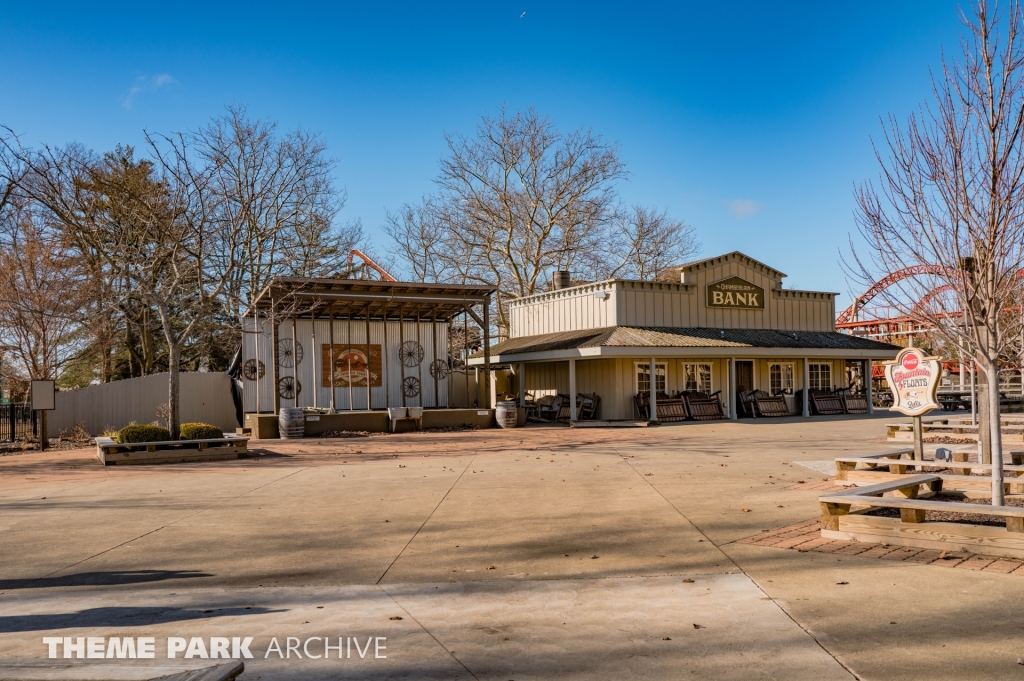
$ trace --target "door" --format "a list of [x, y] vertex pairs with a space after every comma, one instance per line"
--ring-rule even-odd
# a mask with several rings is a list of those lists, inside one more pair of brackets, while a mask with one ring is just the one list
[[753, 361], [736, 361], [735, 366], [736, 384], [735, 388], [736, 392], [736, 403], [738, 407], [738, 414], [744, 416], [753, 414], [749, 409], [749, 405], [745, 405], [742, 401], [740, 395], [748, 391], [753, 390], [754, 386], [753, 375]]

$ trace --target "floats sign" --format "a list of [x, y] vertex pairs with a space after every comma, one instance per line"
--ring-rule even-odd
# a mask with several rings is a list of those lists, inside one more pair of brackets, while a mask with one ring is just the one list
[[941, 406], [935, 401], [941, 373], [941, 365], [939, 358], [926, 356], [919, 348], [904, 348], [897, 356], [895, 361], [885, 363], [885, 374], [894, 398], [893, 409], [909, 416], [920, 416]]
[[764, 294], [764, 289], [735, 276], [707, 285], [706, 290], [706, 306], [743, 309], [765, 309]]

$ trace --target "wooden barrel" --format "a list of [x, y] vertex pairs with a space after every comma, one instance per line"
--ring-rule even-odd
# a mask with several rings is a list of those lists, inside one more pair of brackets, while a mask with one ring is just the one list
[[497, 403], [495, 413], [496, 420], [499, 426], [503, 428], [514, 428], [518, 426], [518, 406], [516, 400], [506, 400]]
[[305, 415], [303, 409], [299, 408], [281, 408], [279, 414], [279, 434], [282, 439], [297, 439], [304, 438], [305, 430]]

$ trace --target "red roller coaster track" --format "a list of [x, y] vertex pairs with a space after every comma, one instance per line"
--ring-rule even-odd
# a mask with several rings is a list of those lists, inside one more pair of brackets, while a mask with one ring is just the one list
[[[852, 304], [837, 317], [836, 325], [851, 323], [857, 308], [861, 308], [869, 301], [890, 286], [898, 282], [911, 277], [927, 274], [942, 274], [946, 272], [947, 268], [941, 265], [917, 265], [898, 270], [877, 281], [863, 294], [854, 300]], [[932, 291], [929, 296], [936, 292]]]

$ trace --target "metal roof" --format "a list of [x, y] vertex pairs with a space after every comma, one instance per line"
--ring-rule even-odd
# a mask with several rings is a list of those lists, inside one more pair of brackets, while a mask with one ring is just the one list
[[382, 318], [385, 314], [389, 318], [415, 318], [418, 313], [422, 319], [448, 320], [461, 313], [466, 308], [486, 303], [497, 286], [411, 282], [394, 282], [350, 279], [327, 279], [292, 277], [275, 277], [259, 295], [253, 305], [258, 310], [293, 316], [309, 317], [344, 316], [350, 315], [354, 318]]
[[588, 330], [562, 332], [509, 339], [491, 347], [491, 355], [502, 355], [602, 347], [671, 348], [679, 347], [700, 348], [775, 348], [841, 350], [875, 350], [887, 353], [900, 349], [895, 346], [868, 339], [835, 332], [787, 331], [764, 329], [741, 329], [642, 327], [615, 326]]

